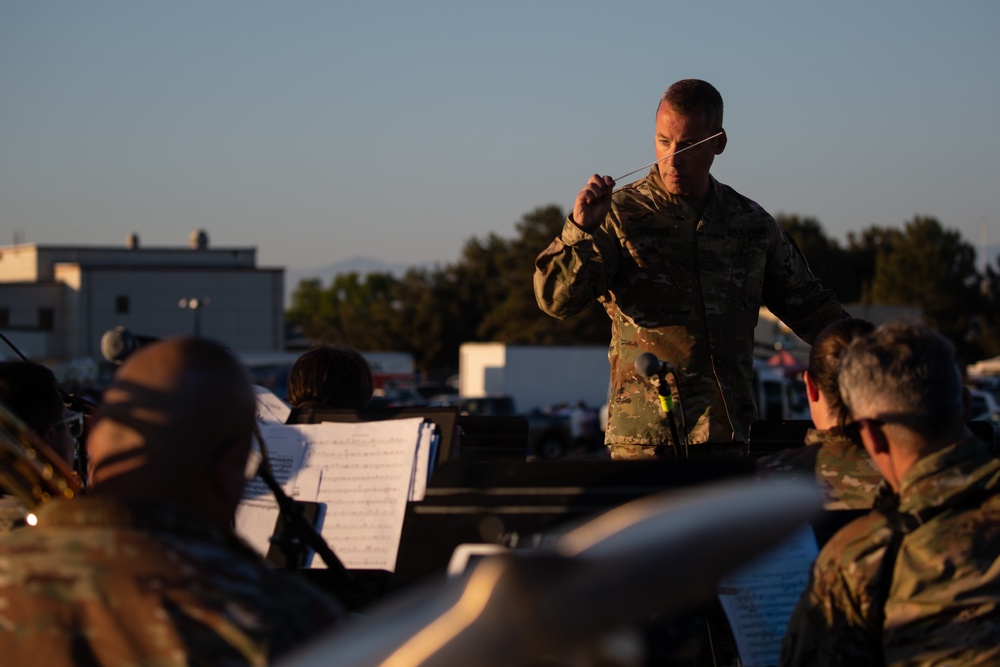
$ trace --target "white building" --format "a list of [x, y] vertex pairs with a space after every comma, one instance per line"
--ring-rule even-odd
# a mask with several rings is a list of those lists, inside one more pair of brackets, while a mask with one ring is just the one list
[[[76, 357], [99, 357], [101, 336], [118, 325], [135, 334], [156, 337], [196, 333], [216, 340], [239, 352], [283, 350], [283, 268], [256, 268], [256, 248], [209, 248], [205, 232], [192, 232], [188, 247], [141, 247], [134, 233], [122, 247], [98, 246], [68, 246], [25, 244], [0, 247], [0, 331], [30, 358], [64, 360]], [[14, 356], [11, 350], [0, 348], [0, 358]]]

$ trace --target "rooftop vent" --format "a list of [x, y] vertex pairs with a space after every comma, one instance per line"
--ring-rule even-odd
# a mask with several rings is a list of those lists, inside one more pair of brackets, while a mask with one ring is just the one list
[[205, 250], [208, 246], [208, 234], [203, 230], [196, 230], [191, 232], [189, 239], [189, 248], [197, 250]]

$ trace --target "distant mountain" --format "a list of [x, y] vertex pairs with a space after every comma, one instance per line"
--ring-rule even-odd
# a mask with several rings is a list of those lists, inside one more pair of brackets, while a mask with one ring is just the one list
[[[319, 279], [324, 287], [329, 285], [335, 276], [353, 272], [357, 273], [363, 277], [370, 273], [390, 273], [399, 278], [409, 269], [415, 266], [410, 264], [392, 264], [373, 258], [359, 256], [310, 269], [297, 269], [287, 268], [285, 272], [285, 307], [290, 306], [292, 294], [302, 280], [307, 279]], [[429, 263], [424, 265], [415, 265], [422, 267], [429, 267], [433, 265]]]

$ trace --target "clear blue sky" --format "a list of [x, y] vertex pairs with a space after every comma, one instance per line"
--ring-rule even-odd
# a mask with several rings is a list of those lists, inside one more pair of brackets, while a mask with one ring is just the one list
[[1000, 240], [1000, 51], [998, 2], [801, 2], [561, 2], [540, 0], [391, 2], [0, 0], [0, 246], [21, 229], [27, 242], [118, 244], [134, 230], [146, 245], [185, 245], [191, 229], [205, 228], [214, 246], [257, 246], [261, 265], [306, 269], [360, 255], [397, 263], [454, 262], [467, 239], [494, 233], [510, 238], [522, 214], [552, 202], [566, 209], [591, 172], [620, 175], [652, 160], [653, 116], [659, 94], [673, 80], [694, 76], [714, 82], [725, 98], [728, 145], [713, 174], [773, 212], [815, 216], [835, 239], [872, 225], [900, 226], [916, 214], [935, 216], [979, 248], [984, 226], [991, 246]]

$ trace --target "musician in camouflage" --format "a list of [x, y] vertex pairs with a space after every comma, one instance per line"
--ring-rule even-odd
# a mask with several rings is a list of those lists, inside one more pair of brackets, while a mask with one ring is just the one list
[[15, 531], [0, 538], [0, 653], [5, 664], [70, 665], [264, 665], [323, 630], [334, 627], [342, 620], [341, 606], [302, 582], [272, 571], [233, 534], [231, 525], [242, 491], [255, 411], [253, 392], [239, 363], [222, 347], [203, 339], [175, 339], [143, 347], [126, 360], [106, 393], [99, 418], [89, 436], [92, 489], [86, 498], [45, 503], [38, 511], [38, 526]]
[[533, 288], [540, 308], [556, 318], [566, 318], [587, 309], [597, 299], [613, 321], [609, 352], [612, 388], [606, 442], [614, 459], [671, 456], [669, 426], [659, 402], [657, 384], [639, 376], [633, 366], [640, 353], [649, 352], [670, 363], [677, 373], [668, 375], [673, 393], [679, 394], [678, 431], [692, 445], [691, 452], [740, 455], [750, 422], [756, 418], [752, 356], [755, 329], [761, 304], [766, 306], [807, 341], [845, 313], [830, 291], [823, 289], [793, 241], [761, 206], [712, 178], [709, 172], [715, 156], [722, 153], [728, 140], [722, 126], [722, 99], [713, 86], [700, 80], [684, 80], [671, 85], [662, 98], [656, 113], [656, 157], [667, 158], [653, 166], [647, 176], [612, 193], [615, 184], [611, 176], [593, 176], [575, 200], [574, 207], [559, 236], [537, 257]]
[[826, 509], [871, 509], [883, 483], [882, 476], [863, 447], [846, 435], [841, 425], [849, 420], [839, 389], [837, 377], [842, 352], [853, 339], [869, 334], [875, 327], [865, 320], [847, 318], [831, 324], [818, 335], [811, 348], [808, 366], [804, 378], [810, 413], [814, 427], [807, 432], [804, 446], [790, 449], [756, 460], [761, 477], [803, 475], [813, 476], [824, 492]]
[[810, 582], [792, 615], [782, 649], [781, 665], [865, 666], [1000, 665], [1000, 462], [964, 425], [968, 403], [950, 342], [922, 325], [888, 324], [853, 344], [843, 354], [839, 382], [855, 425], [852, 429], [898, 497], [896, 505], [883, 506], [846, 526], [824, 546], [813, 567]]

